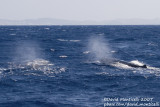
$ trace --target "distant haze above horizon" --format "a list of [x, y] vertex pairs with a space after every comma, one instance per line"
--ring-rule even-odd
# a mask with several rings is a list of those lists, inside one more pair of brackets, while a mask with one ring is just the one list
[[[85, 24], [89, 23], [90, 24], [101, 24], [105, 22], [107, 24], [111, 23], [114, 23], [110, 21], [115, 21], [114, 24], [125, 24], [160, 24], [160, 8], [159, 3], [160, 5], [160, 0], [0, 0], [0, 19], [1, 19], [0, 23], [1, 25], [5, 25], [4, 20], [7, 21], [7, 20], [14, 20], [14, 24], [18, 23], [21, 24], [25, 24], [24, 20], [32, 20], [32, 22], [43, 18], [48, 19], [47, 23], [51, 23], [49, 21], [52, 21], [51, 25], [52, 24], [56, 23], [55, 22], [56, 20], [60, 21], [61, 20], [66, 23], [67, 20], [67, 24], [81, 23]], [[125, 20], [130, 21], [134, 21], [132, 22], [125, 22]], [[13, 21], [12, 22], [7, 24], [13, 24]], [[49, 19], [54, 19], [54, 22], [51, 20]], [[149, 20], [149, 23], [146, 22]], [[35, 23], [39, 23], [38, 21]], [[19, 21], [24, 21], [22, 22]]]

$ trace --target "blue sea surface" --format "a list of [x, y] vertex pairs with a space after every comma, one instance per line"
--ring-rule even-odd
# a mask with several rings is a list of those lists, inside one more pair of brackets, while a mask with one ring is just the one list
[[[78, 107], [104, 107], [105, 102], [105, 98], [146, 98], [153, 98], [153, 102], [160, 102], [160, 26], [0, 26], [0, 107]], [[101, 61], [98, 59], [104, 59], [106, 58], [112, 58], [129, 62], [133, 62], [139, 64], [146, 64], [148, 68], [134, 68], [118, 63], [114, 65], [112, 64], [97, 64], [96, 62]]]

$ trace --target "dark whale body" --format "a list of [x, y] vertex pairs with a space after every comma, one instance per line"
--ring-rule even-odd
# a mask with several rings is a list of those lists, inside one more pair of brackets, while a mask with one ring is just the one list
[[123, 61], [117, 61], [120, 63], [127, 65], [131, 67], [140, 68], [147, 68], [147, 66], [145, 64], [141, 66], [136, 64], [131, 63]]
[[103, 64], [108, 64], [106, 65], [110, 64], [119, 63], [124, 64], [131, 67], [138, 68], [147, 68], [147, 65], [143, 64], [145, 65], [138, 65], [130, 62], [122, 61], [124, 60], [112, 59], [103, 59], [99, 61]]

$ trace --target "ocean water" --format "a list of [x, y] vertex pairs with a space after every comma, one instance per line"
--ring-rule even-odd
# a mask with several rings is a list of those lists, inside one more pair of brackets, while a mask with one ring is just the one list
[[[106, 102], [104, 98], [119, 98], [153, 98], [153, 102], [160, 102], [160, 26], [0, 26], [0, 107], [78, 107], [103, 107]], [[115, 63], [108, 61], [110, 59], [114, 59], [128, 62], [140, 66], [145, 64], [148, 68], [136, 67], [132, 67], [119, 62]], [[102, 58], [107, 63], [102, 62]], [[139, 101], [140, 104], [143, 101]]]

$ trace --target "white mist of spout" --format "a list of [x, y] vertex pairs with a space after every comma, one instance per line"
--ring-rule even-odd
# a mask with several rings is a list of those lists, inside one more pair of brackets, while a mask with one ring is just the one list
[[89, 49], [91, 53], [94, 57], [96, 59], [100, 60], [104, 58], [112, 58], [111, 52], [107, 42], [103, 36], [91, 36], [89, 39], [88, 49]]
[[22, 42], [18, 42], [17, 45], [15, 52], [15, 56], [16, 54], [15, 59], [15, 60], [19, 62], [31, 61], [36, 59], [41, 57], [39, 56], [41, 55], [40, 52], [39, 47], [37, 43], [32, 41], [20, 41]]

